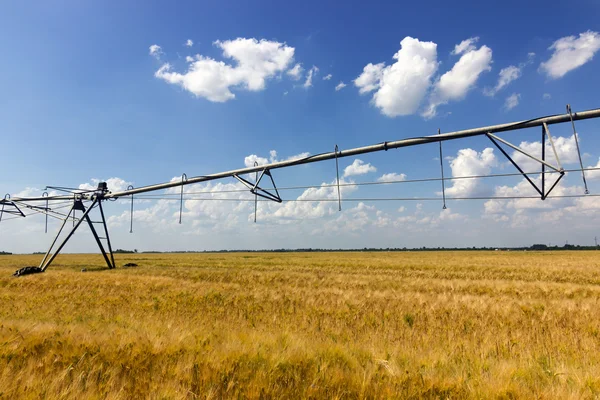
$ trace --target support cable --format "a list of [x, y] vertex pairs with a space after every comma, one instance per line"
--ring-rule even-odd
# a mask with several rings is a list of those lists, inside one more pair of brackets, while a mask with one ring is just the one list
[[[133, 221], [134, 203], [134, 196], [132, 193], [131, 198], [130, 219], [130, 229], [129, 233], [133, 233]], [[129, 185], [127, 189], [128, 190], [130, 190], [134, 188], [132, 185]]]
[[[445, 188], [444, 170], [443, 163], [442, 144], [441, 140], [439, 143], [439, 156], [440, 160], [441, 176], [442, 193], [443, 199], [443, 210], [447, 209], [446, 203]], [[439, 128], [438, 131], [438, 135], [441, 134], [441, 130]]]
[[180, 200], [180, 205], [179, 220], [179, 224], [183, 223], [182, 222], [182, 218], [183, 200], [184, 186], [183, 184], [186, 180], [187, 182], [187, 175], [184, 173], [183, 172], [181, 180], [182, 184], [181, 183]]
[[582, 177], [585, 189], [585, 194], [589, 194], [589, 192], [587, 184], [583, 165], [582, 158], [579, 145], [578, 138], [575, 127], [571, 108], [569, 104], [567, 104], [566, 107], [568, 113], [570, 117], [571, 123], [573, 129], [573, 133], [575, 140], [578, 156], [580, 165], [582, 172]]
[[338, 146], [336, 143], [334, 150], [335, 154], [336, 172], [337, 185], [338, 201], [338, 211], [342, 211], [341, 200], [340, 183], [339, 178], [339, 174], [338, 153]]

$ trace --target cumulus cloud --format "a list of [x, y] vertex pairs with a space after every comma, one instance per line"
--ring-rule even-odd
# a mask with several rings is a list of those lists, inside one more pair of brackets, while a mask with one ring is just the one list
[[585, 174], [588, 179], [593, 180], [600, 179], [600, 157], [596, 165], [588, 166], [587, 168], [591, 169], [592, 168], [598, 168], [598, 170], [586, 171]]
[[567, 73], [583, 65], [592, 60], [594, 55], [600, 48], [600, 33], [589, 30], [580, 34], [579, 37], [573, 36], [569, 36], [561, 38], [554, 42], [548, 49], [553, 51], [551, 58], [540, 64], [539, 70], [547, 75], [550, 79], [557, 79], [562, 77]]
[[513, 93], [513, 94], [507, 97], [505, 101], [504, 106], [505, 110], [510, 110], [516, 107], [519, 103], [519, 102], [521, 95], [517, 93]]
[[393, 117], [412, 114], [417, 111], [431, 84], [431, 80], [438, 68], [437, 55], [437, 45], [432, 42], [423, 42], [418, 39], [406, 36], [400, 43], [401, 49], [392, 57], [397, 61], [393, 64], [388, 66], [384, 63], [374, 64], [370, 63], [365, 66], [361, 75], [354, 80], [354, 84], [359, 90], [359, 94], [366, 94], [374, 91], [372, 102], [386, 116]]
[[255, 154], [250, 155], [245, 157], [244, 161], [245, 167], [253, 167], [255, 162], [257, 162], [259, 166], [270, 164], [282, 161], [289, 161], [301, 159], [310, 156], [310, 152], [305, 152], [290, 156], [286, 158], [279, 159], [276, 149], [269, 152], [269, 158], [261, 157]]
[[[320, 218], [338, 212], [338, 207], [337, 203], [330, 200], [337, 200], [338, 196], [336, 181], [322, 184], [321, 186], [305, 189], [301, 195], [295, 199], [299, 202], [286, 202], [282, 204], [272, 203], [266, 203], [259, 209], [258, 218], [261, 220], [273, 221], [279, 223], [285, 223], [290, 220], [303, 220]], [[345, 184], [354, 183], [350, 180], [340, 179], [340, 192], [343, 197], [357, 190], [356, 186]]]
[[[559, 158], [562, 165], [575, 164], [579, 162], [575, 140], [575, 138], [572, 134], [571, 137], [553, 136], [554, 144]], [[541, 167], [540, 163], [517, 151], [513, 151], [511, 156], [516, 163], [526, 172], [539, 171]], [[541, 141], [530, 142], [524, 141], [519, 144], [519, 147], [528, 153], [538, 158], [541, 158]], [[546, 161], [551, 164], [557, 166], [556, 160], [549, 140], [546, 140], [546, 150], [545, 148]]]
[[270, 161], [266, 158], [257, 156], [258, 155], [252, 154], [250, 155], [245, 157], [244, 159], [244, 163], [246, 167], [253, 167], [256, 162], [259, 166], [268, 164]]
[[332, 78], [332, 74], [329, 74], [325, 76], [324, 75], [323, 80], [331, 80]]
[[507, 67], [500, 70], [499, 74], [498, 81], [494, 88], [484, 88], [484, 94], [488, 96], [493, 96], [502, 89], [509, 84], [522, 76], [522, 72], [524, 68], [532, 63], [536, 53], [528, 53], [528, 61], [521, 63], [517, 66], [512, 65]]
[[359, 77], [354, 80], [354, 84], [359, 88], [359, 94], [365, 94], [377, 89], [380, 87], [384, 69], [386, 68], [384, 63], [375, 64], [369, 63], [363, 69], [363, 71]]
[[402, 173], [401, 174], [395, 173], [386, 173], [388, 174], [384, 174], [376, 180], [379, 182], [387, 182], [402, 181], [406, 180], [406, 174]]
[[256, 91], [264, 90], [267, 80], [286, 70], [293, 59], [295, 49], [283, 43], [265, 40], [239, 38], [234, 40], [222, 41], [215, 41], [214, 45], [223, 50], [223, 57], [234, 61], [236, 65], [231, 65], [224, 62], [200, 55], [196, 55], [191, 61], [187, 72], [181, 73], [172, 71], [172, 66], [167, 63], [160, 67], [154, 76], [169, 83], [180, 86], [198, 97], [202, 97], [214, 102], [225, 102], [235, 98], [235, 94], [230, 91], [234, 88], [241, 90]]
[[473, 37], [462, 41], [460, 44], [455, 45], [455, 46], [454, 50], [450, 53], [453, 55], [458, 55], [472, 51], [476, 49], [475, 43], [479, 42], [479, 37]]
[[347, 166], [344, 170], [344, 177], [366, 174], [372, 172], [376, 172], [377, 171], [376, 167], [372, 166], [369, 162], [365, 164], [361, 159], [355, 159], [351, 165]]
[[[487, 148], [480, 152], [469, 148], [458, 150], [457, 156], [450, 161], [451, 172], [453, 177], [488, 175], [491, 171], [491, 168], [497, 166], [497, 160], [492, 148]], [[482, 190], [479, 184], [479, 179], [474, 178], [472, 179], [466, 179], [454, 180], [452, 186], [446, 189], [446, 194], [455, 197], [464, 197], [481, 194]]]
[[488, 88], [484, 89], [484, 94], [488, 96], [493, 96], [499, 91], [513, 81], [519, 78], [522, 74], [521, 68], [511, 65], [511, 66], [501, 69], [499, 76], [498, 81], [496, 85], [492, 90]]
[[113, 177], [105, 180], [98, 179], [93, 177], [90, 182], [83, 183], [78, 186], [79, 189], [84, 190], [96, 190], [100, 182], [106, 182], [108, 189], [112, 192], [118, 192], [126, 190], [128, 186], [133, 183], [126, 181], [121, 178], [117, 177]]
[[293, 68], [290, 69], [286, 72], [291, 78], [292, 79], [296, 81], [300, 79], [302, 76], [304, 70], [301, 63], [296, 63]]
[[191, 39], [188, 39], [184, 45], [187, 47], [192, 47], [194, 43], [193, 42]]
[[303, 85], [304, 88], [309, 88], [313, 86], [312, 81], [314, 76], [318, 73], [319, 69], [318, 67], [314, 66], [309, 69], [305, 83]]
[[341, 82], [337, 85], [336, 85], [335, 89], [336, 91], [340, 91], [342, 89], [347, 86], [343, 81], [339, 81]]
[[488, 47], [484, 45], [477, 50], [471, 45], [465, 47], [460, 45], [459, 49], [463, 54], [459, 60], [450, 71], [443, 74], [435, 84], [433, 92], [430, 97], [428, 108], [421, 114], [426, 118], [433, 118], [437, 113], [437, 107], [450, 101], [455, 100], [459, 100], [465, 97], [469, 90], [473, 88], [479, 77], [482, 73], [491, 70], [492, 54], [492, 50]]
[[161, 55], [163, 54], [161, 46], [154, 44], [149, 47], [149, 54], [157, 59], [160, 59]]

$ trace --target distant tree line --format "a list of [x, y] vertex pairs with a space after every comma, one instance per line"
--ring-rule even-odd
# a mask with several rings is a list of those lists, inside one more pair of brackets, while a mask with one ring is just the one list
[[[568, 244], [561, 246], [551, 246], [544, 244], [534, 244], [528, 247], [478, 247], [474, 246], [470, 247], [428, 247], [424, 246], [415, 248], [409, 248], [405, 247], [399, 248], [369, 248], [337, 249], [313, 248], [285, 249], [284, 248], [278, 249], [244, 250], [245, 249], [231, 250], [213, 250], [191, 251], [145, 251], [139, 252], [144, 254], [177, 253], [254, 253], [274, 253], [297, 252], [396, 252], [409, 251], [413, 252], [418, 251], [525, 251], [529, 250], [533, 251], [564, 250], [600, 250], [600, 246], [587, 246]], [[131, 250], [119, 249], [115, 249], [114, 254], [134, 254], [138, 253], [138, 249]], [[10, 255], [14, 253], [4, 251], [0, 251], [0, 255]], [[45, 254], [45, 252], [34, 252], [33, 255]]]
[[530, 250], [534, 251], [551, 250], [595, 250], [600, 248], [596, 246], [585, 246], [566, 244], [563, 246], [550, 246], [543, 244], [535, 244], [528, 247], [478, 247], [474, 246], [470, 247], [428, 247], [424, 246], [415, 248], [409, 248], [405, 247], [399, 248], [369, 248], [337, 249], [310, 248], [288, 249], [277, 249], [247, 250], [240, 249], [234, 250], [214, 250], [192, 251], [142, 251], [141, 253], [149, 254], [156, 253], [223, 253], [254, 252], [267, 253], [304, 252], [377, 252], [428, 251], [521, 251]]
[[113, 253], [118, 254], [129, 254], [138, 253], [138, 251], [137, 249], [131, 250], [117, 249], [113, 251]]

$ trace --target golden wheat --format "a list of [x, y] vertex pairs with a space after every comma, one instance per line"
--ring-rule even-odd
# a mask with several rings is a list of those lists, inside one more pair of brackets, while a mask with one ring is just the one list
[[135, 261], [139, 268], [103, 270], [100, 255], [61, 255], [46, 273], [18, 278], [9, 277], [13, 270], [39, 261], [39, 256], [1, 256], [0, 261], [0, 398], [95, 398], [120, 399], [143, 398], [348, 398], [594, 398], [600, 395], [600, 252], [448, 252], [157, 254], [117, 255], [117, 265]]

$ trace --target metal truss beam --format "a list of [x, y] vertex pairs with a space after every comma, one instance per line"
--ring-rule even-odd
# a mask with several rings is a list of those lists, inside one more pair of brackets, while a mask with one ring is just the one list
[[[192, 184], [227, 178], [233, 178], [237, 176], [269, 170], [324, 161], [393, 149], [447, 141], [465, 138], [518, 130], [555, 124], [595, 118], [600, 117], [600, 108], [587, 111], [542, 117], [521, 121], [452, 132], [428, 136], [422, 136], [381, 143], [362, 147], [319, 154], [298, 159], [278, 162], [259, 166], [250, 167], [212, 174], [193, 177], [180, 181], [174, 181], [131, 189], [104, 195], [106, 199], [112, 199]], [[59, 196], [21, 198], [17, 200], [26, 201], [65, 200], [71, 197], [58, 195]], [[84, 193], [80, 195], [85, 199], [91, 200], [95, 193]]]
[[0, 213], [0, 223], [4, 214], [22, 217], [26, 217], [25, 215], [18, 206], [15, 202], [10, 200], [10, 195], [7, 194], [5, 198], [0, 200], [0, 206], [1, 204]]
[[[39, 266], [39, 272], [43, 272], [47, 269], [80, 226], [85, 221], [88, 225], [104, 259], [109, 269], [115, 268], [115, 262], [105, 217], [102, 206], [103, 196], [106, 189], [105, 183], [100, 183], [96, 195], [93, 199], [90, 205], [86, 207], [81, 197], [74, 199], [73, 204], [57, 233], [50, 247], [43, 258]], [[74, 212], [78, 210], [84, 213], [77, 221], [67, 235], [58, 246], [54, 252], [54, 247], [57, 242], [71, 214], [75, 222]], [[100, 213], [101, 221], [92, 221], [89, 215], [92, 210], [98, 206]], [[104, 237], [99, 236], [94, 224], [101, 224], [104, 231]], [[106, 240], [107, 252], [101, 240]]]
[[[234, 177], [248, 188], [249, 188], [251, 193], [257, 196], [279, 203], [283, 202], [282, 201], [274, 181], [273, 177], [268, 169], [263, 169], [259, 176], [254, 184], [245, 179], [237, 174], [234, 174]], [[260, 182], [265, 175], [269, 177], [273, 186], [274, 193], [270, 192], [270, 191], [259, 186]]]
[[[545, 200], [563, 177], [565, 173], [561, 163], [548, 127], [546, 123], [542, 123], [542, 128], [541, 159], [529, 153], [517, 146], [491, 133], [486, 135], [490, 140], [511, 163], [523, 176], [540, 195], [541, 200]], [[520, 153], [541, 164], [541, 188], [530, 178], [506, 151], [502, 148], [498, 142], [500, 142]], [[559, 176], [549, 189], [545, 192], [545, 167], [548, 167], [559, 173]], [[554, 166], [546, 161], [545, 143], [546, 137], [550, 143], [558, 166]]]

